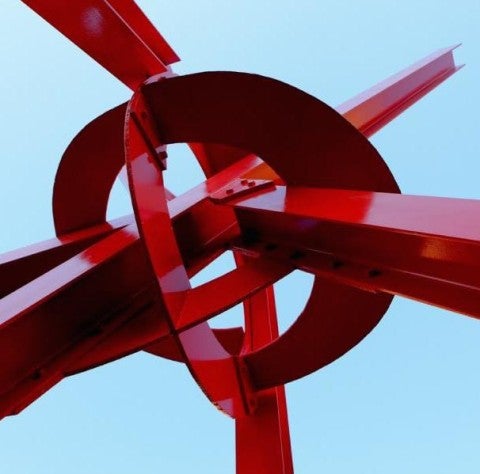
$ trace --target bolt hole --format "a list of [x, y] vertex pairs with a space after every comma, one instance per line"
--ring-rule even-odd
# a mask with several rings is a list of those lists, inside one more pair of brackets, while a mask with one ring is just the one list
[[338, 269], [344, 266], [345, 265], [343, 261], [338, 260], [335, 260], [331, 263], [331, 267], [334, 269]]
[[267, 243], [264, 248], [268, 251], [272, 251], [278, 248], [278, 245], [274, 243]]
[[368, 276], [372, 278], [377, 277], [381, 275], [381, 271], [377, 269], [372, 269], [368, 271]]
[[35, 380], [39, 380], [42, 376], [43, 375], [43, 371], [42, 369], [38, 369], [34, 371], [31, 376], [31, 379]]
[[86, 335], [87, 338], [93, 338], [98, 336], [103, 333], [102, 328], [100, 325], [98, 325], [91, 328], [90, 329]]
[[301, 251], [297, 250], [290, 254], [290, 259], [295, 260], [297, 260], [304, 257], [306, 255]]
[[249, 228], [244, 231], [242, 238], [244, 245], [249, 246], [251, 246], [255, 244], [260, 240], [260, 236], [259, 233], [256, 229], [252, 228]]

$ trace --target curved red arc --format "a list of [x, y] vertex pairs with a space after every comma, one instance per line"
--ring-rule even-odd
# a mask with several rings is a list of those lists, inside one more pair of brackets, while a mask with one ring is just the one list
[[[136, 212], [137, 222], [152, 264], [169, 324], [187, 364], [192, 374], [211, 401], [224, 411], [232, 416], [238, 416], [247, 410], [244, 392], [235, 359], [226, 351], [217, 339], [207, 323], [202, 323], [181, 332], [177, 331], [182, 310], [191, 288], [170, 222], [170, 217], [163, 186], [162, 171], [158, 166], [158, 162], [149, 153], [142, 134], [138, 130], [138, 123], [131, 119], [133, 110], [140, 117], [144, 117], [148, 114], [141, 91], [135, 95], [130, 103], [126, 120], [126, 159], [133, 204]], [[157, 241], [159, 235], [163, 236], [161, 242]]]

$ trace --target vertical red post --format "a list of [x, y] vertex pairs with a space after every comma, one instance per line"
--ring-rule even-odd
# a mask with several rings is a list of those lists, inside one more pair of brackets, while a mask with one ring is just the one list
[[[284, 385], [258, 392], [256, 409], [253, 414], [236, 419], [236, 464], [237, 474], [293, 474], [293, 467], [285, 392]], [[278, 337], [278, 327], [273, 285], [255, 295], [244, 302], [245, 321], [245, 339], [243, 351], [250, 352], [270, 342]]]

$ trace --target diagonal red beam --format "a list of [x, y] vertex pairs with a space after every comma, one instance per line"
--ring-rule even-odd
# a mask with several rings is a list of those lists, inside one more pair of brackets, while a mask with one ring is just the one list
[[372, 87], [335, 108], [360, 131], [368, 137], [372, 135], [395, 118], [425, 95], [436, 87], [462, 67], [455, 64], [453, 51], [457, 46], [441, 49]]
[[[152, 290], [152, 280], [142, 247], [134, 244], [139, 237], [134, 226], [130, 225], [112, 233], [82, 252], [18, 289], [0, 300], [0, 359], [9, 362], [0, 367], [0, 417], [17, 411], [36, 398], [65, 375], [75, 361], [94, 345], [91, 340], [98, 341], [119, 324], [152, 306], [156, 296]], [[167, 327], [157, 312], [156, 325], [150, 325], [150, 341], [168, 333]], [[117, 349], [119, 355], [126, 349], [122, 347]]]
[[130, 27], [166, 66], [177, 62], [181, 59], [170, 46], [165, 39], [138, 6], [134, 0], [108, 0], [108, 2]]
[[[17, 373], [17, 378], [14, 384], [8, 387], [3, 387], [0, 396], [0, 417], [17, 414], [42, 395], [65, 377], [79, 371], [78, 364], [81, 364], [80, 370], [85, 370], [93, 367], [83, 365], [84, 361], [90, 360], [92, 353], [97, 356], [96, 362], [93, 366], [99, 365], [98, 360], [98, 346], [104, 363], [132, 353], [138, 349], [138, 345], [132, 345], [136, 338], [129, 334], [128, 342], [132, 347], [129, 351], [129, 346], [115, 346], [119, 341], [114, 337], [119, 333], [132, 328], [131, 322], [148, 323], [149, 339], [143, 334], [143, 346], [154, 338], [165, 333], [165, 328], [158, 316], [158, 312], [148, 304], [148, 295], [140, 294], [131, 299], [127, 307], [123, 308], [115, 308], [110, 314], [105, 314], [87, 329], [81, 327], [79, 332], [65, 341], [66, 345], [58, 347], [50, 344], [55, 342], [49, 331], [46, 335], [39, 331], [35, 336], [44, 338], [43, 344], [48, 345], [50, 352], [48, 359], [30, 359], [35, 363], [29, 371]], [[114, 353], [115, 357], [105, 358], [104, 347], [108, 347], [108, 353]], [[28, 346], [23, 348], [27, 353], [32, 349]], [[16, 351], [20, 353], [18, 345]], [[53, 332], [57, 333], [56, 327]]]
[[[455, 64], [453, 52], [457, 46], [440, 49], [390, 77], [366, 90], [336, 107], [338, 112], [367, 137], [371, 136], [443, 82], [462, 67]], [[190, 145], [206, 175], [210, 176], [230, 165], [249, 152], [223, 145], [194, 143]], [[263, 164], [259, 174], [252, 173], [252, 177], [275, 177], [271, 169]]]
[[181, 331], [205, 321], [222, 312], [228, 307], [240, 303], [247, 297], [254, 294], [268, 286], [274, 284], [292, 271], [291, 265], [254, 260], [248, 262], [224, 275], [220, 278], [216, 279], [190, 290], [181, 309], [176, 326], [177, 330]]
[[243, 250], [295, 262], [299, 268], [371, 291], [397, 294], [451, 310], [480, 318], [480, 221], [476, 218], [480, 213], [480, 201], [474, 200], [401, 195], [384, 193], [293, 187], [277, 187], [258, 196], [236, 201], [234, 205], [243, 233], [249, 235], [250, 245], [238, 244]]
[[132, 0], [95, 0], [66, 2], [62, 0], [22, 0], [26, 4], [127, 86], [134, 90], [150, 76], [168, 71], [168, 65], [179, 59], [165, 40], [155, 29], [147, 18]]
[[0, 299], [79, 253], [113, 232], [133, 222], [133, 216], [117, 219], [112, 222], [90, 227], [81, 231], [65, 234], [60, 237], [51, 239], [0, 255]]

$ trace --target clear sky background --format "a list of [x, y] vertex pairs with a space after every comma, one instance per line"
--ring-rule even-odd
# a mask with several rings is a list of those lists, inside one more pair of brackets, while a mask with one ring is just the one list
[[[204, 0], [144, 0], [139, 3], [183, 60], [174, 70], [181, 74], [206, 70], [232, 70], [253, 72], [285, 80], [334, 106], [437, 49], [463, 41], [456, 55], [466, 67], [371, 139], [393, 171], [404, 193], [480, 198], [479, 180], [480, 34], [480, 4], [477, 0], [373, 1], [250, 0], [241, 2]], [[397, 297], [382, 322], [359, 346], [328, 367], [287, 387], [294, 461], [297, 473], [478, 473], [480, 469], [480, 386], [478, 366], [480, 358], [480, 322]], [[234, 472], [233, 422], [210, 405], [182, 365], [141, 353], [62, 382], [21, 414], [0, 422], [0, 472], [12, 474], [109, 474], [177, 472], [218, 473]], [[51, 192], [55, 169], [67, 144], [86, 123], [110, 107], [129, 99], [130, 91], [17, 0], [0, 0], [0, 136], [1, 142], [0, 205], [0, 252], [52, 237]], [[304, 302], [310, 279], [299, 276], [283, 283], [278, 299], [282, 327], [287, 327]], [[179, 193], [202, 178], [180, 148], [169, 158], [171, 188]], [[117, 187], [110, 211], [112, 216], [128, 212], [128, 200], [122, 187]], [[238, 319], [238, 313], [232, 312], [220, 325]]]

